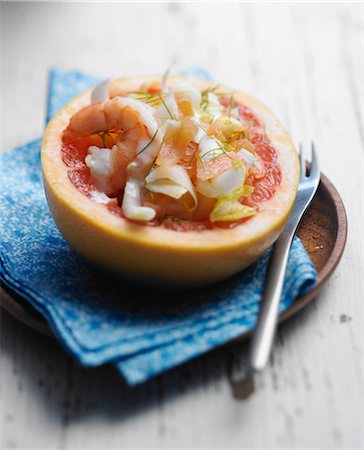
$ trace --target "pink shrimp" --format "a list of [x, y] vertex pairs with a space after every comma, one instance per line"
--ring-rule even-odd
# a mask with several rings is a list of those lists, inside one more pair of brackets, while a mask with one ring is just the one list
[[152, 111], [149, 106], [131, 98], [125, 97], [114, 97], [113, 99], [102, 102], [98, 102], [90, 105], [82, 109], [72, 116], [68, 127], [65, 133], [78, 136], [87, 136], [102, 131], [125, 131], [130, 130], [141, 124], [145, 126], [151, 137], [156, 130], [155, 122], [152, 116]]
[[[133, 98], [125, 97], [116, 97], [104, 101], [100, 101], [89, 105], [72, 116], [68, 127], [64, 134], [79, 137], [91, 135], [103, 131], [120, 132], [117, 140], [118, 152], [115, 151], [119, 165], [124, 167], [127, 161], [126, 171], [115, 180], [112, 173], [107, 181], [111, 185], [110, 190], [125, 185], [122, 208], [125, 216], [133, 220], [151, 220], [155, 215], [155, 210], [151, 208], [142, 206], [141, 200], [145, 177], [159, 150], [160, 146], [157, 123], [154, 117], [153, 108]], [[119, 160], [119, 149], [123, 154], [123, 161]]]

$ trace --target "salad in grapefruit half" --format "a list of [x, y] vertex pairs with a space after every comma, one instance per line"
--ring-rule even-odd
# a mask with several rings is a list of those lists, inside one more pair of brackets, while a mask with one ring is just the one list
[[187, 286], [211, 283], [235, 274], [259, 258], [275, 241], [287, 220], [295, 198], [298, 183], [299, 167], [296, 149], [277, 118], [261, 103], [241, 92], [222, 85], [194, 78], [149, 76], [106, 81], [71, 100], [48, 124], [42, 144], [42, 164], [47, 201], [57, 226], [70, 245], [89, 260], [123, 274], [127, 274], [146, 281]]

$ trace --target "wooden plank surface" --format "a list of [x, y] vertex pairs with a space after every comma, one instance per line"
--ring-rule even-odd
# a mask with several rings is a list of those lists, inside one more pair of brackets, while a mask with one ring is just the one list
[[215, 79], [244, 90], [262, 100], [280, 117], [295, 141], [315, 139], [318, 146], [321, 166], [340, 192], [347, 208], [349, 223], [348, 244], [341, 263], [324, 290], [308, 308], [280, 328], [271, 364], [256, 380], [254, 393], [244, 401], [232, 397], [231, 380], [238, 378], [246, 360], [247, 344], [238, 344], [215, 352], [135, 389], [129, 389], [111, 367], [88, 370], [78, 367], [56, 343], [25, 328], [5, 313], [1, 314], [0, 393], [0, 449], [163, 448], [363, 448], [363, 240], [363, 148], [364, 144], [363, 111], [363, 6], [359, 3], [288, 4], [204, 3], [110, 3], [106, 4], [48, 3], [1, 3], [2, 107], [2, 148], [6, 150], [40, 136], [44, 125], [48, 68], [79, 69], [101, 76], [160, 73], [176, 58], [180, 67], [199, 65], [209, 70]]

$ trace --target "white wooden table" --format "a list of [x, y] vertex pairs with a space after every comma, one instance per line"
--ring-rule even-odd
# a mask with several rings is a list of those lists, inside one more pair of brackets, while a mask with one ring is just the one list
[[363, 102], [363, 4], [245, 4], [185, 3], [141, 4], [1, 3], [2, 95], [2, 145], [6, 150], [42, 135], [45, 114], [47, 71], [53, 66], [65, 69], [80, 69], [100, 76], [160, 73], [177, 57], [181, 67], [199, 65], [209, 70], [217, 80], [244, 90], [261, 99], [279, 116], [295, 140], [314, 138], [318, 145], [322, 168], [339, 190], [346, 205], [349, 221], [348, 244], [340, 265], [318, 298], [300, 314], [281, 327], [270, 367], [256, 381], [256, 392], [244, 401], [235, 400], [231, 394], [230, 371], [235, 377], [246, 355], [247, 344], [240, 344], [217, 351], [136, 389], [129, 389], [111, 367], [86, 370], [77, 366], [56, 343], [22, 326], [5, 313], [1, 314], [0, 402], [1, 406], [0, 445], [2, 449], [160, 448], [362, 448], [363, 444], [363, 242], [363, 159], [364, 133], [362, 120]]

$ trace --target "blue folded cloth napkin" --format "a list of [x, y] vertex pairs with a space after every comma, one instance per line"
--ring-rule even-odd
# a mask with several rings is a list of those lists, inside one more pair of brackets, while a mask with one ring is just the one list
[[[64, 240], [55, 225], [48, 209], [43, 189], [40, 159], [41, 138], [2, 155], [2, 175], [0, 188], [1, 226], [1, 244], [0, 277], [5, 284], [24, 298], [44, 317], [65, 349], [85, 366], [95, 366], [112, 362], [130, 385], [138, 384], [160, 373], [222, 344], [254, 328], [261, 298], [269, 252], [247, 270], [223, 282], [208, 287], [185, 291], [166, 291], [132, 285], [109, 274], [98, 272], [74, 252]], [[295, 237], [291, 251], [281, 304], [281, 311], [286, 310], [298, 295], [305, 293], [316, 281], [316, 271], [300, 240]], [[47, 121], [73, 96], [97, 82], [97, 78], [78, 72], [65, 72], [53, 70], [50, 75]]]

